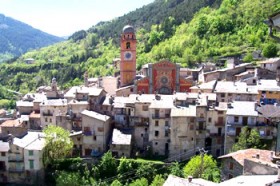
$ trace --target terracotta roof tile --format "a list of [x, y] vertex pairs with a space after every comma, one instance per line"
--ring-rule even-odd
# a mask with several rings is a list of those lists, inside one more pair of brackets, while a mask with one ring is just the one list
[[255, 149], [247, 149], [245, 150], [241, 150], [231, 153], [230, 153], [226, 155], [220, 156], [219, 159], [224, 158], [232, 158], [236, 160], [240, 165], [244, 166], [244, 159], [255, 160], [256, 158], [257, 160], [256, 155], [259, 154], [259, 160], [263, 162], [271, 163], [271, 160], [272, 154], [270, 153], [274, 151], [265, 150]]
[[3, 127], [21, 127], [22, 122], [21, 124], [20, 120], [16, 119], [17, 120], [8, 120], [1, 124], [0, 126]]

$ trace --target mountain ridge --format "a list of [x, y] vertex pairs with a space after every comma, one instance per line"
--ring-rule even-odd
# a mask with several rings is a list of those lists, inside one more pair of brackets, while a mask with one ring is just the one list
[[33, 27], [27, 24], [12, 18], [4, 15], [5, 14], [0, 13], [0, 62], [4, 61], [8, 59], [22, 55], [28, 51], [50, 45], [64, 40], [64, 39], [47, 33]]

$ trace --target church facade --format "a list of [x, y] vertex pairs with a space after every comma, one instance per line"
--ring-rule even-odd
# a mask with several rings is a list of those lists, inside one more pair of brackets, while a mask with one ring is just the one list
[[163, 94], [173, 94], [174, 91], [179, 92], [189, 92], [192, 85], [191, 81], [186, 80], [179, 75], [180, 69], [180, 65], [178, 64], [173, 63], [167, 60], [163, 60], [154, 64], [149, 64], [148, 66], [147, 73], [146, 71], [147, 76], [135, 82], [135, 87], [136, 93], [152, 94], [156, 92], [156, 93]]
[[150, 94], [158, 93], [159, 94], [172, 94], [175, 92], [189, 92], [192, 85], [192, 82], [181, 77], [180, 76], [180, 65], [169, 61], [165, 60], [152, 64], [148, 64], [148, 67], [143, 75], [147, 76], [140, 79], [136, 79], [136, 44], [137, 42], [134, 29], [132, 26], [128, 25], [123, 28], [123, 31], [121, 37], [121, 46], [120, 77], [120, 87], [124, 87], [132, 85], [135, 93]]

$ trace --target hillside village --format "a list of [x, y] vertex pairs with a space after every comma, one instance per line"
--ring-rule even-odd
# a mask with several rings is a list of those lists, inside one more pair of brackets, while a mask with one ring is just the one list
[[[142, 70], [136, 73], [136, 48], [137, 40], [133, 26], [128, 25], [124, 27], [121, 37], [120, 59], [115, 59], [113, 63], [119, 70], [114, 77], [89, 78], [87, 72], [84, 75], [84, 85], [74, 86], [67, 90], [60, 90], [55, 77], [51, 80], [50, 85], [38, 87], [36, 92], [23, 95], [20, 100], [16, 102], [16, 112], [10, 113], [1, 109], [0, 141], [0, 182], [18, 182], [32, 183], [33, 179], [43, 174], [42, 153], [44, 149], [45, 140], [42, 131], [47, 125], [56, 125], [68, 130], [74, 143], [72, 156], [97, 158], [109, 150], [116, 157], [144, 157], [148, 155], [168, 157], [167, 162], [186, 160], [195, 155], [202, 148], [215, 157], [222, 159], [224, 168], [222, 172], [223, 180], [242, 175], [245, 157], [241, 155], [242, 163], [238, 163], [238, 154], [229, 154], [241, 131], [242, 127], [246, 126], [250, 129], [256, 128], [262, 138], [269, 145], [267, 150], [249, 150], [245, 153], [251, 154], [248, 161], [254, 162], [259, 166], [265, 165], [272, 167], [265, 174], [277, 174], [277, 165], [270, 161], [277, 156], [280, 149], [279, 143], [275, 143], [277, 138], [280, 115], [280, 58], [261, 59], [257, 66], [242, 61], [231, 56], [226, 59], [227, 68], [219, 68], [210, 63], [203, 64], [197, 69], [182, 68], [168, 59], [142, 66]], [[261, 163], [253, 159], [263, 159]]]

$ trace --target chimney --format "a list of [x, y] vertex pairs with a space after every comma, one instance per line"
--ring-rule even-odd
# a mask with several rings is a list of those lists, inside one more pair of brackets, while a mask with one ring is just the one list
[[260, 154], [258, 152], [256, 155], [257, 160], [258, 159], [260, 159]]
[[[192, 182], [193, 177], [192, 176], [188, 176], [188, 181], [191, 182]], [[278, 176], [279, 178], [279, 173]]]

